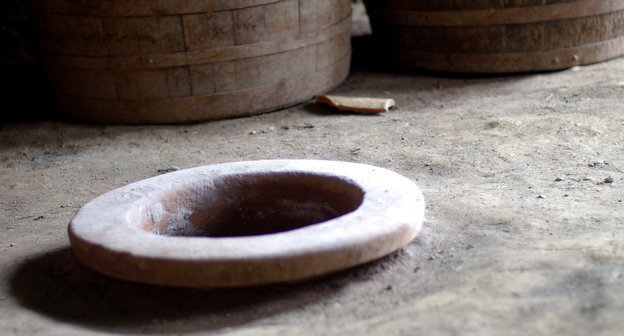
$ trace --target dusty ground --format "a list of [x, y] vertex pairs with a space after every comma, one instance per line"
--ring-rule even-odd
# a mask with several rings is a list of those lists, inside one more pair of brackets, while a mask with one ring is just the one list
[[[347, 81], [332, 93], [394, 97], [399, 108], [385, 115], [371, 116], [332, 113], [330, 109], [310, 103], [260, 116], [193, 125], [137, 127], [88, 125], [55, 119], [0, 123], [0, 335], [65, 335], [107, 333], [134, 334], [169, 334], [208, 333], [228, 335], [288, 335], [537, 334], [617, 335], [624, 327], [624, 156], [621, 148], [624, 143], [624, 59], [559, 72], [491, 78], [464, 78], [382, 69], [377, 60], [362, 59], [361, 39], [356, 45], [356, 67]], [[276, 158], [331, 159], [366, 163], [392, 169], [418, 182], [427, 200], [426, 222], [420, 235], [404, 249], [379, 261], [308, 283], [239, 290], [198, 291], [147, 286], [108, 279], [80, 266], [72, 256], [66, 233], [67, 223], [82, 204], [111, 189], [154, 175], [173, 166], [183, 168], [231, 161]]]

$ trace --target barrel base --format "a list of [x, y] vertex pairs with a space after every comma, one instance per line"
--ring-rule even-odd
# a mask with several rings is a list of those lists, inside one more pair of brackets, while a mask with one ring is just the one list
[[310, 99], [316, 95], [326, 92], [337, 86], [347, 78], [350, 66], [351, 51], [338, 62], [320, 71], [309, 73], [303, 76], [278, 83], [239, 91], [199, 96], [138, 101], [101, 100], [57, 94], [58, 102], [62, 110], [72, 117], [86, 121], [101, 123], [140, 124], [157, 124], [188, 123], [215, 120], [259, 114], [298, 104]]
[[259, 0], [229, 1], [225, 0], [157, 1], [149, 5], [137, 0], [105, 2], [51, 0], [30, 0], [33, 18], [37, 27], [42, 58], [46, 65], [51, 89], [62, 110], [73, 117], [93, 122], [135, 124], [161, 123], [186, 123], [244, 116], [274, 110], [302, 102], [335, 87], [346, 78], [350, 67], [351, 0]]
[[525, 53], [487, 54], [448, 54], [427, 52], [412, 50], [397, 50], [396, 57], [397, 62], [407, 67], [433, 71], [461, 73], [490, 74], [516, 73], [561, 70], [576, 66], [592, 64], [624, 56], [624, 36], [619, 38], [586, 45], [580, 47]]
[[624, 2], [608, 0], [586, 0], [582, 1], [552, 0], [543, 3], [522, 1], [478, 2], [459, 2], [451, 0], [443, 0], [432, 2], [408, 2], [400, 0], [365, 0], [376, 39], [384, 44], [399, 64], [407, 67], [447, 72], [493, 74], [559, 70], [578, 65], [585, 65], [608, 60], [624, 55]]

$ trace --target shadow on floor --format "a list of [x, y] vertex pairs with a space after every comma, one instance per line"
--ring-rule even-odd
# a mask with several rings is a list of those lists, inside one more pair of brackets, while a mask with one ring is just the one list
[[41, 121], [45, 120], [50, 121], [64, 119], [64, 117], [57, 107], [52, 97], [44, 75], [43, 65], [38, 63], [18, 65], [0, 65], [0, 83], [3, 88], [3, 103], [6, 107], [4, 113], [0, 113], [0, 124], [7, 123], [20, 122]]
[[325, 300], [339, 293], [344, 286], [351, 282], [368, 280], [372, 275], [383, 272], [401, 256], [399, 252], [375, 262], [320, 279], [302, 283], [238, 289], [210, 290], [183, 289], [139, 284], [113, 279], [94, 272], [81, 265], [73, 256], [68, 247], [25, 261], [11, 277], [11, 292], [21, 305], [48, 317], [72, 324], [102, 331], [137, 334], [156, 333], [165, 334], [215, 330], [247, 324], [260, 319], [296, 310], [302, 306]]

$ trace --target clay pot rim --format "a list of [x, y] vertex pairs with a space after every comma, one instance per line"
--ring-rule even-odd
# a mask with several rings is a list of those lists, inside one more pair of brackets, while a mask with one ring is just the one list
[[[159, 263], [173, 265], [177, 263], [223, 267], [228, 264], [244, 264], [252, 268], [270, 263], [286, 272], [273, 280], [264, 279], [260, 283], [306, 278], [363, 263], [390, 253], [412, 240], [421, 228], [424, 210], [424, 199], [418, 187], [409, 179], [386, 169], [362, 164], [319, 160], [267, 160], [228, 163], [187, 169], [143, 180], [108, 192], [83, 206], [70, 223], [68, 231], [76, 256], [88, 266], [106, 274], [135, 281], [179, 285], [202, 286], [202, 280], [186, 282], [150, 279], [148, 270], [146, 275], [125, 275], [129, 267], [149, 269]], [[216, 176], [250, 174], [268, 174], [299, 173], [337, 178], [357, 186], [364, 192], [362, 203], [353, 211], [327, 221], [288, 231], [256, 236], [228, 237], [176, 237], [159, 235], [144, 231], [132, 219], [137, 202], [148, 202], [166, 190], [184, 188], [199, 181], [209, 181]], [[312, 266], [302, 274], [292, 274], [288, 267], [304, 260], [315, 260], [319, 258], [330, 258], [341, 254], [349, 256], [328, 266]], [[131, 262], [121, 265], [106, 265], [105, 260], [120, 257]], [[207, 286], [220, 285], [204, 280]]]

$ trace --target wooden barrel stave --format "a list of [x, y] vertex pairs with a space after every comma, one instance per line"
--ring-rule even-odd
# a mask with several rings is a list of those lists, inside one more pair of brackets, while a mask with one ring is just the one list
[[[348, 2], [341, 0], [337, 3], [326, 0], [299, 8], [299, 1], [295, 0], [287, 0], [267, 5], [240, 9], [235, 11], [140, 17], [82, 17], [32, 11], [40, 36], [40, 44], [45, 52], [62, 55], [93, 56], [125, 56], [159, 54], [211, 49], [241, 45], [246, 45], [264, 41], [283, 40], [326, 28], [344, 20], [350, 16], [350, 7]], [[320, 9], [312, 10], [320, 4], [324, 4]], [[305, 17], [299, 26], [299, 16]], [[304, 4], [310, 0], [299, 0]]]
[[[381, 8], [389, 10], [412, 11], [461, 11], [484, 10], [494, 10], [514, 8], [524, 8], [539, 7], [555, 5], [562, 5], [572, 3], [577, 3], [572, 7], [578, 8], [579, 3], [588, 0], [437, 0], [433, 1], [413, 0], [391, 0], [381, 4], [384, 1], [372, 0], [374, 1], [366, 0], [371, 2], [366, 4], [367, 7], [375, 10]], [[583, 4], [592, 6], [599, 5], [604, 6], [604, 4], [612, 6], [620, 0], [604, 0], [594, 4]]]
[[343, 20], [334, 25], [286, 39], [266, 41], [249, 45], [224, 47], [182, 52], [159, 54], [101, 57], [62, 55], [50, 53], [44, 53], [43, 57], [46, 63], [56, 67], [87, 69], [154, 69], [194, 64], [200, 64], [220, 62], [262, 56], [321, 43], [350, 31], [350, 18], [346, 16]]
[[97, 0], [30, 0], [30, 6], [35, 9], [51, 13], [55, 13], [79, 16], [111, 16], [115, 17], [119, 16], [123, 17], [140, 16], [157, 16], [171, 14], [180, 14], [225, 11], [264, 5], [281, 1], [279, 0], [215, 0], [209, 1], [187, 0]]
[[[383, 2], [368, 0], [367, 4], [375, 33], [387, 41], [400, 63], [407, 66], [439, 71], [490, 73], [519, 72], [564, 69], [571, 66], [598, 62], [622, 55], [612, 45], [620, 42], [624, 32], [624, 2], [615, 0], [592, 0], [508, 1], [481, 3], [475, 2], [465, 3], [449, 1], [425, 2], [391, 0]], [[585, 51], [591, 54], [584, 56]]]
[[[75, 116], [90, 120], [106, 122], [146, 123], [188, 122], [259, 113], [297, 103], [334, 87], [347, 77], [350, 55], [350, 1], [283, 0], [267, 2], [261, 5], [214, 12], [174, 14], [159, 16], [132, 17], [75, 16], [63, 12], [46, 13], [36, 6], [34, 12], [42, 32], [43, 57], [48, 66], [51, 83], [61, 105]], [[259, 98], [258, 93], [274, 92], [276, 88], [284, 88], [285, 83], [290, 83], [288, 95], [279, 94], [275, 97]], [[257, 101], [241, 102], [246, 96]], [[266, 103], [258, 103], [258, 99], [266, 99]], [[195, 102], [213, 102], [204, 105]]]
[[[346, 55], [349, 51], [350, 32], [346, 31], [334, 36], [330, 39], [314, 40], [314, 44], [306, 45], [302, 47], [264, 55], [259, 53], [249, 57], [230, 58], [206, 63], [187, 62], [184, 66], [156, 67], [144, 67], [110, 66], [104, 62], [101, 67], [95, 66], [90, 59], [76, 59], [68, 60], [62, 56], [56, 56], [56, 60], [63, 59], [48, 69], [53, 90], [61, 94], [81, 96], [87, 98], [122, 100], [149, 99], [201, 95], [240, 90], [252, 87], [276, 83], [287, 79], [291, 76], [295, 77], [317, 71], [321, 71]], [[111, 60], [111, 58], [98, 58], [98, 60]]]

